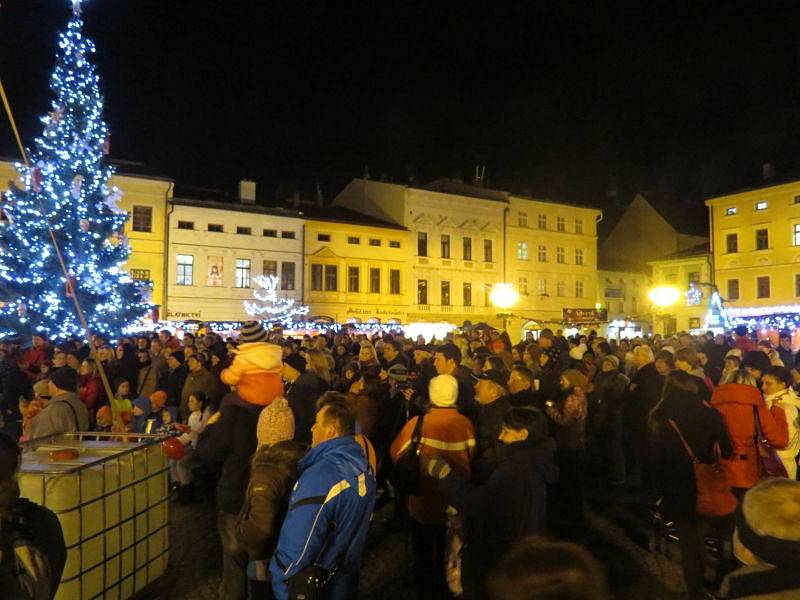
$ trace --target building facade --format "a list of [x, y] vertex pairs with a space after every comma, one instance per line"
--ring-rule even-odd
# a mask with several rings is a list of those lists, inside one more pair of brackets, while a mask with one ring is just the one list
[[673, 306], [654, 312], [654, 332], [667, 335], [682, 331], [699, 331], [705, 327], [705, 320], [710, 296], [713, 291], [713, 271], [711, 267], [711, 257], [708, 244], [702, 244], [697, 247], [681, 251], [650, 263], [652, 270], [652, 283], [654, 287], [667, 286], [676, 288], [679, 293], [678, 300]]
[[274, 275], [279, 278], [278, 297], [301, 301], [303, 296], [302, 256], [303, 248], [303, 220], [298, 212], [257, 206], [252, 202], [229, 203], [175, 198], [169, 205], [169, 250], [166, 273], [168, 300], [163, 318], [176, 321], [194, 320], [209, 321], [243, 321], [250, 318], [244, 307], [244, 300], [254, 301], [254, 291], [260, 291], [255, 279], [259, 275]]
[[597, 274], [597, 288], [596, 307], [606, 309], [608, 322], [599, 329], [612, 338], [627, 338], [644, 335], [652, 331], [652, 316], [647, 294], [652, 285], [651, 276], [647, 269], [635, 270], [629, 266], [626, 270], [598, 269]]

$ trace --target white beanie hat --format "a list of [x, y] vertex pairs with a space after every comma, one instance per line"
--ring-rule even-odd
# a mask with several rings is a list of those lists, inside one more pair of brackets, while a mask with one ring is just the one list
[[429, 385], [429, 396], [432, 405], [439, 407], [452, 407], [456, 405], [458, 394], [458, 382], [452, 375], [444, 374], [431, 379]]

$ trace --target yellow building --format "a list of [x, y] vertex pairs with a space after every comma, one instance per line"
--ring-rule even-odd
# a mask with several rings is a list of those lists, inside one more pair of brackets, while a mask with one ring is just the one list
[[303, 210], [305, 219], [304, 242], [304, 303], [309, 305], [311, 319], [340, 322], [399, 324], [409, 322], [410, 296], [410, 243], [408, 230], [400, 226], [339, 207], [325, 210]]
[[598, 330], [612, 338], [627, 338], [645, 335], [652, 331], [652, 319], [651, 308], [647, 297], [651, 284], [650, 269], [626, 262], [623, 269], [614, 269], [612, 264], [607, 263], [597, 271], [597, 291], [596, 306], [606, 310], [607, 323]]
[[711, 257], [708, 244], [702, 244], [695, 247], [674, 253], [649, 263], [652, 268], [652, 287], [668, 286], [676, 288], [679, 293], [677, 303], [661, 310], [654, 310], [655, 333], [667, 335], [682, 331], [696, 331], [703, 328], [708, 307], [709, 297], [713, 290], [712, 279]]
[[519, 317], [512, 319], [511, 327], [525, 328], [532, 319], [540, 326], [562, 327], [563, 308], [595, 309], [597, 281], [597, 222], [602, 218], [602, 211], [595, 208], [510, 195], [506, 221], [506, 261], [507, 281], [514, 284], [520, 295], [519, 301], [512, 312]]
[[706, 200], [710, 215], [715, 281], [727, 305], [737, 308], [758, 308], [758, 312], [769, 314], [771, 307], [777, 313], [786, 312], [786, 305], [797, 305], [800, 300], [800, 181], [765, 186]]
[[[153, 282], [152, 302], [159, 306], [166, 306], [166, 290], [164, 286], [165, 254], [166, 246], [165, 227], [167, 202], [172, 197], [173, 183], [170, 179], [131, 174], [118, 173], [111, 179], [111, 185], [119, 188], [124, 194], [118, 205], [130, 215], [124, 231], [130, 242], [132, 253], [125, 267], [131, 274], [134, 279], [147, 280]], [[12, 161], [3, 159], [0, 163], [0, 184], [3, 190], [7, 190], [7, 182], [18, 177]], [[136, 165], [125, 164], [123, 170], [135, 169]]]

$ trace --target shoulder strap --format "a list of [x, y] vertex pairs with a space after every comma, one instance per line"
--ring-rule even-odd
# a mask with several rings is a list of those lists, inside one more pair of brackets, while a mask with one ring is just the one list
[[420, 443], [422, 436], [422, 429], [424, 414], [420, 415], [412, 433], [411, 441], [412, 445], [417, 445]]
[[754, 436], [757, 444], [764, 439], [763, 430], [761, 426], [758, 405], [754, 405], [753, 408], [755, 431]]
[[688, 444], [678, 427], [674, 420], [669, 419], [669, 423], [675, 431], [679, 437], [686, 451], [690, 458], [693, 463], [697, 463], [699, 462], [697, 458]]
[[66, 404], [72, 413], [74, 419], [75, 425], [75, 430], [76, 432], [80, 431], [80, 425], [79, 423], [77, 414], [74, 407], [73, 407], [69, 401], [65, 400], [64, 400], [59, 401], [65, 404]]

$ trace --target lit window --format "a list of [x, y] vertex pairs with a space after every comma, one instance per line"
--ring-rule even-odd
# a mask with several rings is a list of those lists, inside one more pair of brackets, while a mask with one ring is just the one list
[[134, 205], [132, 209], [132, 230], [139, 232], [152, 232], [152, 207], [148, 206], [142, 206]]
[[767, 201], [760, 201], [756, 203], [755, 208], [758, 211], [766, 210], [768, 208], [768, 204]]
[[578, 265], [583, 265], [584, 263], [584, 254], [583, 249], [576, 249], [575, 254], [575, 264]]
[[523, 260], [528, 260], [528, 246], [527, 242], [518, 242], [517, 255], [518, 259]]
[[794, 224], [793, 229], [793, 245], [798, 246], [800, 246], [800, 224]]
[[727, 207], [725, 211], [726, 216], [731, 216], [737, 214], [737, 208], [735, 207]]
[[539, 245], [537, 255], [539, 263], [540, 262], [547, 262], [547, 249], [545, 245]]
[[565, 264], [566, 261], [565, 256], [565, 249], [562, 247], [557, 247], [557, 263], [561, 264]]
[[249, 227], [237, 226], [236, 231], [237, 234], [242, 235], [251, 235], [253, 230]]
[[246, 288], [250, 287], [251, 263], [250, 259], [236, 259], [235, 280], [235, 287], [240, 288]]
[[177, 257], [177, 285], [185, 285], [189, 286], [193, 285], [193, 255], [179, 255]]
[[561, 216], [560, 216], [558, 217], [557, 218], [557, 231], [562, 232], [566, 231], [565, 230], [565, 218]]

